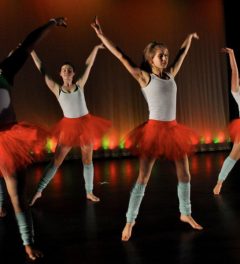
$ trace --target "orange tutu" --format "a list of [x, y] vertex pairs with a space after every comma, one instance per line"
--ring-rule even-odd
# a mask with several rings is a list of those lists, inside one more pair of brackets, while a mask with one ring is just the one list
[[126, 142], [126, 148], [129, 148], [133, 153], [142, 157], [149, 157], [158, 158], [164, 156], [168, 159], [173, 160], [177, 160], [183, 158], [186, 154], [188, 155], [194, 152], [194, 147], [198, 142], [198, 137], [196, 133], [189, 128], [183, 125], [179, 124], [175, 121], [165, 121], [149, 120], [142, 124], [133, 130], [127, 135]]
[[111, 126], [111, 122], [102, 118], [88, 114], [78, 118], [67, 118], [65, 117], [60, 120], [53, 130], [53, 137], [57, 138], [58, 144], [74, 147], [78, 146], [82, 146], [92, 144], [97, 144], [102, 138], [104, 134]]
[[43, 139], [45, 139], [47, 135], [45, 131], [33, 125], [23, 122], [19, 122], [21, 123], [14, 124], [4, 129], [0, 130], [0, 168], [1, 172], [6, 172], [11, 175], [16, 171], [21, 168], [25, 167], [33, 161], [33, 157], [30, 152], [36, 145], [41, 144], [43, 145]]
[[240, 142], [240, 118], [236, 118], [238, 119], [234, 119], [229, 125], [229, 131], [231, 139], [234, 142]]

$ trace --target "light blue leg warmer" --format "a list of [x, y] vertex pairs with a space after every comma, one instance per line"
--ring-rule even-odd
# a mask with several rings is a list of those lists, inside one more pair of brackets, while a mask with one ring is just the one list
[[5, 182], [3, 177], [0, 177], [0, 208], [2, 208], [4, 203], [5, 197], [6, 193], [5, 195]]
[[93, 189], [93, 182], [94, 172], [94, 168], [93, 163], [89, 164], [83, 164], [83, 174], [85, 182], [85, 187], [86, 193], [92, 193]]
[[23, 245], [29, 245], [33, 244], [33, 233], [32, 222], [30, 221], [29, 220], [26, 213], [24, 212], [20, 212], [15, 214], [17, 222], [19, 229], [20, 234], [23, 242]]
[[131, 223], [134, 222], [138, 214], [141, 203], [142, 200], [145, 192], [146, 184], [142, 184], [136, 183], [131, 192], [128, 208], [128, 210], [126, 215], [127, 219], [127, 223]]
[[42, 192], [46, 187], [51, 180], [54, 176], [58, 168], [59, 167], [56, 167], [53, 163], [52, 161], [45, 169], [45, 170], [41, 179], [38, 185], [37, 192]]
[[190, 188], [191, 186], [189, 182], [185, 183], [186, 182], [178, 182], [177, 190], [178, 194], [179, 202], [179, 209], [181, 214], [186, 215], [191, 215], [191, 209], [190, 192]]
[[228, 156], [225, 160], [222, 167], [218, 177], [218, 181], [224, 181], [227, 177], [230, 172], [234, 166], [236, 162], [237, 161], [233, 159]]

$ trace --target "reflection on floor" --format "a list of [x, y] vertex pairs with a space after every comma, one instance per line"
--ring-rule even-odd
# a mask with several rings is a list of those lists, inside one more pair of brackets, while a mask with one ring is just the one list
[[[138, 160], [134, 159], [95, 160], [95, 194], [101, 198], [101, 203], [95, 204], [85, 199], [81, 160], [65, 161], [54, 179], [45, 191], [32, 210], [37, 245], [44, 252], [45, 257], [36, 263], [91, 264], [105, 263], [138, 264], [165, 263], [192, 264], [209, 262], [214, 263], [227, 263], [231, 264], [240, 263], [240, 189], [239, 164], [236, 165], [226, 182], [221, 196], [216, 197], [211, 193], [221, 166], [228, 152], [198, 153], [190, 159], [190, 164], [192, 179], [192, 203], [193, 215], [204, 227], [204, 231], [195, 231], [179, 221], [178, 204], [176, 189], [177, 182], [174, 165], [168, 161], [157, 161], [153, 169], [152, 175], [140, 211], [131, 241], [127, 242], [121, 242], [121, 231], [124, 225], [130, 190], [138, 174]], [[19, 264], [25, 263], [25, 257], [11, 209], [8, 204], [8, 214], [5, 218], [0, 220], [0, 264], [14, 263]], [[27, 169], [26, 190], [27, 197], [30, 198], [46, 164], [38, 164]]]

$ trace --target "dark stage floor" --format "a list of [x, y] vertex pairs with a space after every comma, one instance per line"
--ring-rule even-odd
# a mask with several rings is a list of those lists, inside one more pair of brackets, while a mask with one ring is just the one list
[[[125, 215], [128, 203], [130, 189], [138, 174], [138, 159], [95, 160], [95, 194], [101, 198], [101, 203], [95, 204], [85, 199], [84, 186], [82, 174], [82, 166], [80, 160], [65, 161], [52, 183], [47, 188], [42, 199], [38, 201], [32, 210], [36, 236], [36, 244], [45, 254], [44, 258], [36, 263], [82, 264], [127, 263], [131, 264], [172, 263], [182, 264], [209, 263], [226, 263], [231, 264], [240, 263], [240, 179], [239, 174], [240, 166], [237, 164], [224, 186], [222, 196], [214, 197], [212, 190], [222, 163], [228, 152], [197, 153], [190, 161], [192, 178], [192, 203], [193, 215], [204, 227], [204, 231], [194, 231], [187, 225], [179, 221], [178, 204], [176, 189], [177, 182], [174, 165], [167, 161], [158, 161], [154, 168], [133, 234], [132, 239], [128, 242], [121, 242], [121, 232], [125, 222]], [[1, 248], [0, 263], [5, 264], [10, 263], [19, 264], [26, 263], [25, 256], [11, 210], [5, 218], [0, 220], [0, 244]], [[27, 196], [30, 198], [46, 164], [39, 164], [27, 169]]]

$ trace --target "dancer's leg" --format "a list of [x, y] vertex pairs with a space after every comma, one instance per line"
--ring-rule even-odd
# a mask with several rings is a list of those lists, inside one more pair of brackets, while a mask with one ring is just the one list
[[195, 229], [201, 230], [203, 228], [192, 218], [191, 214], [191, 210], [190, 189], [191, 188], [190, 181], [190, 175], [188, 158], [186, 155], [183, 159], [175, 161], [176, 168], [178, 180], [177, 192], [178, 192], [179, 205], [180, 213], [181, 213], [180, 220], [189, 224]]
[[5, 192], [5, 185], [4, 178], [0, 176], [0, 218], [5, 216], [6, 214], [6, 212], [4, 208], [4, 203], [6, 195]]
[[58, 145], [54, 156], [54, 160], [48, 164], [48, 165], [45, 169], [42, 177], [38, 185], [37, 190], [30, 203], [30, 206], [33, 206], [37, 199], [41, 197], [42, 196], [42, 192], [47, 186], [56, 173], [58, 168], [59, 168], [66, 156], [69, 152], [71, 149], [71, 147]]
[[4, 77], [5, 77], [8, 82], [12, 85], [13, 83], [14, 77], [16, 74], [21, 68], [26, 61], [30, 53], [42, 38], [49, 32], [52, 27], [56, 25], [59, 26], [66, 26], [66, 21], [62, 18], [58, 18], [56, 19], [52, 19], [48, 22], [40, 27], [32, 31], [23, 41], [23, 42], [18, 45], [17, 48], [10, 52], [9, 56], [0, 63], [0, 68]]
[[41, 252], [33, 248], [33, 240], [34, 242], [33, 234], [33, 230], [31, 222], [27, 216], [28, 216], [26, 209], [24, 209], [24, 203], [22, 197], [19, 196], [18, 181], [16, 176], [9, 176], [6, 174], [4, 174], [4, 178], [6, 183], [7, 190], [9, 194], [14, 210], [19, 230], [23, 243], [24, 247], [25, 245], [25, 250], [27, 254], [30, 259], [34, 260], [37, 258], [42, 256]]
[[132, 233], [132, 229], [135, 224], [135, 220], [138, 214], [139, 210], [144, 194], [146, 186], [151, 174], [152, 168], [155, 162], [155, 159], [147, 158], [143, 159], [142, 157], [140, 160], [140, 166], [138, 179], [131, 192], [128, 208], [127, 214], [126, 215], [127, 219], [126, 224], [122, 232], [122, 240], [127, 242], [130, 238]]
[[218, 180], [213, 190], [213, 192], [215, 195], [219, 195], [220, 194], [223, 182], [225, 181], [229, 174], [232, 169], [237, 161], [240, 157], [240, 143], [234, 143], [233, 147], [230, 154], [229, 155], [225, 160], [223, 164], [220, 172], [218, 176]]
[[93, 190], [94, 174], [94, 168], [92, 160], [93, 152], [93, 147], [92, 145], [89, 145], [81, 147], [82, 158], [83, 168], [83, 173], [85, 184], [86, 195], [87, 199], [92, 200], [90, 201], [97, 202], [101, 200], [93, 194]]

